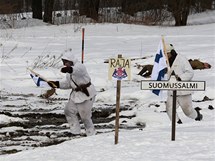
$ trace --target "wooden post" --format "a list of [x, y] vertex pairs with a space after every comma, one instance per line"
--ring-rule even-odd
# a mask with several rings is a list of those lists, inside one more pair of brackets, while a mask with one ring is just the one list
[[[117, 84], [116, 99], [116, 111], [115, 126], [115, 144], [118, 144], [119, 132], [119, 119], [120, 105], [120, 99], [121, 85], [121, 80], [117, 80]], [[118, 58], [122, 58], [122, 55], [118, 55]]]
[[173, 90], [173, 102], [172, 117], [172, 133], [171, 140], [174, 141], [175, 141], [175, 135], [176, 131], [175, 133], [176, 129], [176, 98], [177, 96], [176, 95], [177, 91], [175, 90]]
[[85, 28], [82, 28], [82, 54], [81, 61], [83, 65], [84, 62], [84, 40]]

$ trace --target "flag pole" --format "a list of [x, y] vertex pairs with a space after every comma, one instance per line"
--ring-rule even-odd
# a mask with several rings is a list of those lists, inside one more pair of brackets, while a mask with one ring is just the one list
[[166, 47], [164, 37], [162, 34], [162, 42], [163, 46], [164, 54], [166, 58], [166, 62], [169, 69], [170, 67], [170, 66], [168, 58], [166, 51]]
[[28, 70], [32, 73], [44, 80], [46, 82], [52, 83], [53, 87], [56, 88], [58, 87], [54, 84], [55, 83], [50, 82], [45, 78], [31, 69], [29, 68], [26, 69]]

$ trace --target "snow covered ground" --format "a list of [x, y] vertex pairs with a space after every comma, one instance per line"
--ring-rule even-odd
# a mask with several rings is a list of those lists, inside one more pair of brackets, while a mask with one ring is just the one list
[[[39, 95], [46, 89], [37, 88], [33, 83], [26, 68], [36, 66], [35, 63], [39, 56], [44, 58], [39, 60], [47, 63], [46, 59], [58, 57], [67, 50], [72, 49], [72, 53], [80, 60], [81, 56], [81, 28], [84, 27], [86, 32], [85, 39], [85, 64], [98, 92], [95, 104], [115, 103], [116, 81], [108, 81], [108, 64], [103, 62], [107, 59], [122, 54], [124, 57], [133, 58], [147, 57], [147, 59], [137, 59], [132, 62], [132, 81], [122, 81], [121, 98], [121, 103], [135, 102], [135, 104], [129, 112], [129, 114], [133, 113], [137, 116], [127, 120], [127, 124], [132, 125], [139, 123], [145, 123], [147, 127], [143, 129], [125, 130], [120, 130], [119, 137], [119, 144], [114, 145], [114, 132], [88, 137], [70, 140], [57, 145], [37, 148], [13, 154], [0, 156], [0, 161], [39, 161], [43, 160], [50, 161], [107, 161], [111, 160], [116, 161], [170, 161], [174, 160], [179, 161], [213, 161], [215, 158], [215, 125], [214, 110], [207, 109], [211, 104], [214, 108], [215, 86], [214, 80], [215, 78], [214, 66], [215, 62], [215, 23], [213, 14], [204, 14], [189, 20], [189, 23], [194, 25], [182, 27], [169, 27], [147, 26], [120, 24], [94, 24], [82, 25], [72, 24], [57, 26], [38, 26], [26, 28], [0, 30], [0, 53], [1, 51], [0, 81], [1, 98], [6, 93], [28, 95], [30, 94]], [[179, 107], [178, 112], [184, 124], [176, 126], [176, 141], [171, 141], [171, 124], [165, 112], [165, 104], [160, 98], [154, 95], [149, 91], [140, 90], [140, 81], [144, 79], [136, 74], [140, 71], [135, 67], [135, 63], [142, 64], [153, 64], [154, 57], [161, 35], [165, 35], [165, 41], [171, 43], [175, 46], [176, 51], [184, 55], [189, 59], [199, 59], [212, 65], [212, 69], [202, 70], [195, 70], [194, 80], [206, 81], [206, 91], [201, 91], [193, 93], [193, 107], [201, 107], [204, 118], [201, 122], [197, 122], [186, 117]], [[58, 80], [65, 76], [59, 71], [61, 65], [59, 62], [58, 69], [49, 65], [42, 68], [35, 68], [35, 71], [51, 80]], [[5, 115], [0, 115], [0, 123], [8, 123], [18, 119], [9, 117]], [[68, 98], [69, 91], [57, 90], [58, 97]], [[14, 104], [18, 106], [27, 103], [32, 102], [32, 100], [19, 100]], [[34, 99], [35, 104], [30, 107], [40, 109]], [[0, 109], [4, 107], [4, 100], [1, 100]], [[210, 100], [206, 101], [202, 101], [206, 95]], [[211, 21], [204, 21], [207, 19]]]

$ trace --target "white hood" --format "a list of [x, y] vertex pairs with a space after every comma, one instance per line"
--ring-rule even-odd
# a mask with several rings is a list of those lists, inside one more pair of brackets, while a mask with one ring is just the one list
[[62, 56], [62, 60], [63, 59], [70, 61], [72, 61], [74, 64], [79, 61], [75, 58], [75, 57], [71, 52], [67, 52]]

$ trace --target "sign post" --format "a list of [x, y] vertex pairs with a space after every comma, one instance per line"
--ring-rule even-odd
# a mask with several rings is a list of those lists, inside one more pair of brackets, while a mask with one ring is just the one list
[[174, 141], [175, 140], [176, 126], [176, 101], [177, 91], [175, 90], [173, 90], [173, 102], [172, 117], [172, 134], [171, 132], [172, 136], [171, 134], [171, 140]]
[[122, 57], [121, 53], [116, 59], [114, 58], [109, 59], [109, 76], [108, 74], [109, 80], [116, 79], [117, 79], [117, 83], [116, 98], [116, 110], [115, 127], [115, 144], [118, 144], [119, 132], [119, 121], [120, 103], [121, 85], [121, 80], [124, 79], [130, 80], [131, 75], [130, 68], [130, 59], [126, 59]]
[[121, 87], [121, 80], [117, 80], [117, 84], [116, 99], [116, 111], [115, 126], [115, 144], [118, 144], [118, 140], [119, 126], [119, 119], [120, 105], [120, 101]]
[[141, 90], [172, 90], [173, 92], [173, 101], [172, 118], [172, 130], [171, 140], [173, 141], [175, 140], [176, 122], [176, 106], [177, 90], [192, 91], [205, 91], [205, 81], [175, 81], [174, 79], [174, 81], [170, 79], [169, 81], [146, 81], [142, 80], [141, 83]]

